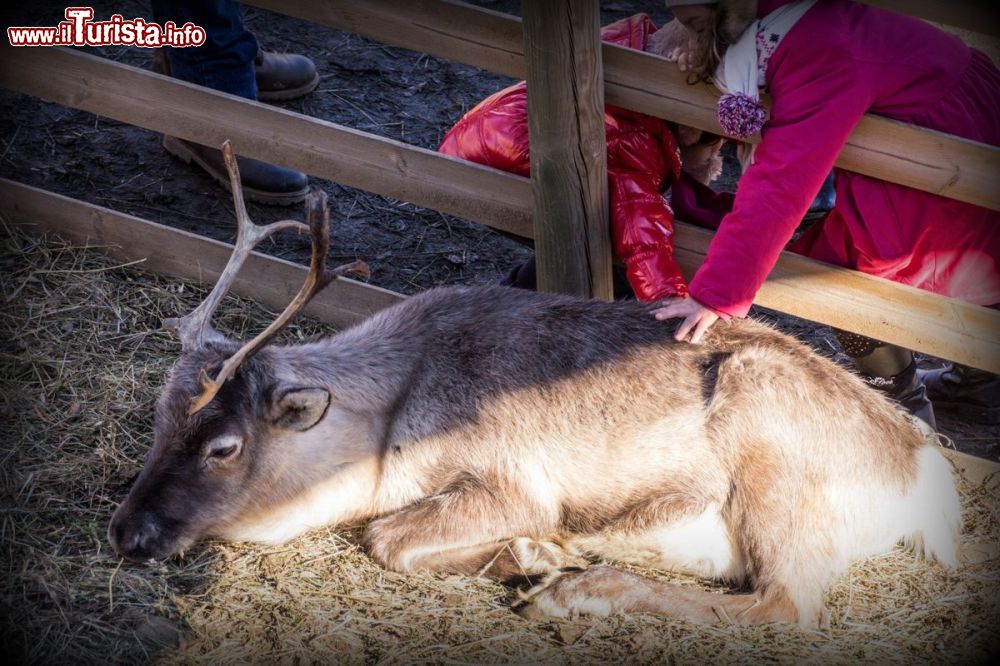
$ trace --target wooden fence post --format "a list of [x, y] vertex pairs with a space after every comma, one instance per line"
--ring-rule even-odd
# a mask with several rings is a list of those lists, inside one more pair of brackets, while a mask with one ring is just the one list
[[608, 218], [608, 198], [604, 108], [603, 69], [600, 35], [600, 14], [597, 0], [526, 1], [522, 6], [528, 91], [530, 164], [535, 206], [535, 242], [539, 290], [610, 299], [613, 295], [611, 272], [612, 258]]

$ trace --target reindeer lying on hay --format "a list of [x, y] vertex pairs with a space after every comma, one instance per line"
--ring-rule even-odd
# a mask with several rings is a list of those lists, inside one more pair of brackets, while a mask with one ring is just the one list
[[[278, 346], [267, 343], [325, 284], [354, 265], [325, 273], [329, 215], [321, 191], [306, 202], [314, 250], [307, 282], [292, 303], [263, 333], [243, 347], [211, 329], [209, 319], [256, 241], [295, 222], [256, 227], [246, 215], [233, 154], [225, 145], [239, 227], [237, 248], [213, 292], [192, 315], [174, 323], [184, 346], [156, 408], [154, 446], [135, 484], [112, 518], [108, 535], [117, 552], [131, 559], [165, 558], [206, 536], [275, 543], [315, 528], [375, 517], [364, 533], [364, 547], [379, 564], [394, 570], [480, 574], [506, 581], [548, 575], [527, 593], [522, 612], [531, 616], [648, 611], [708, 621], [821, 623], [825, 587], [852, 562], [907, 541], [921, 555], [954, 565], [961, 510], [949, 464], [898, 409], [846, 371], [790, 337], [750, 320], [717, 323], [701, 346], [674, 342], [670, 326], [651, 317], [642, 303], [601, 302], [494, 287], [432, 289], [407, 300], [346, 331], [309, 344]], [[585, 566], [596, 558], [692, 573], [749, 587], [748, 593], [720, 594], [655, 581], [607, 566]]]

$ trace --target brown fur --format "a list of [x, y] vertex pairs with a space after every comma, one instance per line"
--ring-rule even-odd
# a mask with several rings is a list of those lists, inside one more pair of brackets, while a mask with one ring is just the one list
[[[446, 571], [512, 580], [530, 579], [596, 559], [617, 560], [691, 572], [750, 586], [752, 595], [718, 595], [669, 586], [605, 567], [564, 573], [528, 593], [533, 613], [576, 613], [599, 609], [671, 612], [706, 620], [820, 622], [823, 590], [851, 559], [925, 534], [928, 554], [948, 560], [958, 510], [936, 517], [926, 506], [958, 504], [950, 476], [929, 484], [926, 457], [934, 455], [905, 416], [857, 378], [790, 337], [751, 321], [719, 321], [700, 346], [673, 341], [673, 323], [655, 321], [644, 304], [595, 302], [500, 288], [451, 288], [426, 291], [336, 336], [305, 345], [266, 347], [246, 363], [199, 414], [186, 413], [202, 367], [219, 363], [235, 346], [222, 340], [181, 355], [157, 408], [155, 443], [142, 474], [112, 520], [108, 535], [118, 551], [132, 558], [165, 557], [204, 536], [281, 542], [314, 527], [370, 519], [363, 545], [377, 562], [391, 569]], [[238, 455], [218, 460], [212, 453], [235, 438], [243, 444]], [[905, 518], [918, 521], [897, 527], [896, 511]]]

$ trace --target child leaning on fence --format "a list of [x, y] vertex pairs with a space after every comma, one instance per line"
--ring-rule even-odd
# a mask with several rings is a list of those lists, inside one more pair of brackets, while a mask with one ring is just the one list
[[[712, 80], [725, 94], [719, 99], [719, 123], [736, 139], [761, 131], [762, 139], [740, 181], [732, 212], [724, 217], [704, 261], [690, 284], [690, 298], [671, 301], [656, 314], [660, 318], [684, 317], [677, 336], [696, 341], [718, 317], [743, 317], [861, 117], [868, 112], [995, 146], [1000, 144], [1000, 72], [987, 55], [921, 20], [846, 0], [723, 0], [719, 2], [665, 1], [689, 31], [690, 41], [669, 56], [694, 80]], [[809, 257], [988, 307], [1000, 303], [1000, 212], [854, 173], [836, 170], [836, 207], [790, 248]], [[858, 336], [841, 334], [842, 346], [872, 382], [933, 424], [933, 416], [911, 352]], [[998, 389], [996, 377], [959, 369], [933, 376], [942, 399], [963, 404], [980, 401], [973, 415], [996, 421]], [[767, 120], [756, 98], [765, 85], [772, 102]]]
[[[630, 289], [639, 300], [650, 301], [687, 294], [687, 287], [673, 257], [673, 210], [661, 192], [672, 186], [674, 200], [680, 207], [677, 212], [685, 219], [712, 225], [732, 204], [732, 194], [714, 193], [705, 185], [721, 170], [721, 138], [689, 128], [674, 128], [662, 119], [607, 105], [605, 112], [610, 217], [615, 253], [625, 265], [627, 285], [616, 279], [616, 296]], [[526, 84], [522, 82], [497, 92], [475, 106], [450, 129], [439, 148], [441, 152], [527, 177], [529, 170], [529, 152]], [[639, 14], [605, 26], [600, 34], [604, 41], [642, 51], [652, 44], [658, 29], [648, 16]], [[507, 284], [534, 289], [534, 261], [530, 261], [513, 272]], [[682, 174], [682, 157], [699, 163], [685, 163]]]

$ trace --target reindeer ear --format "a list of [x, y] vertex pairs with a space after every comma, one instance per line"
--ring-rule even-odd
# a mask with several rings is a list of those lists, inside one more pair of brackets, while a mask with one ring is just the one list
[[271, 400], [267, 407], [266, 416], [271, 423], [280, 427], [298, 431], [305, 431], [316, 425], [324, 416], [329, 406], [331, 398], [329, 391], [325, 388], [313, 387], [292, 387], [290, 388], [279, 388], [273, 392]]

